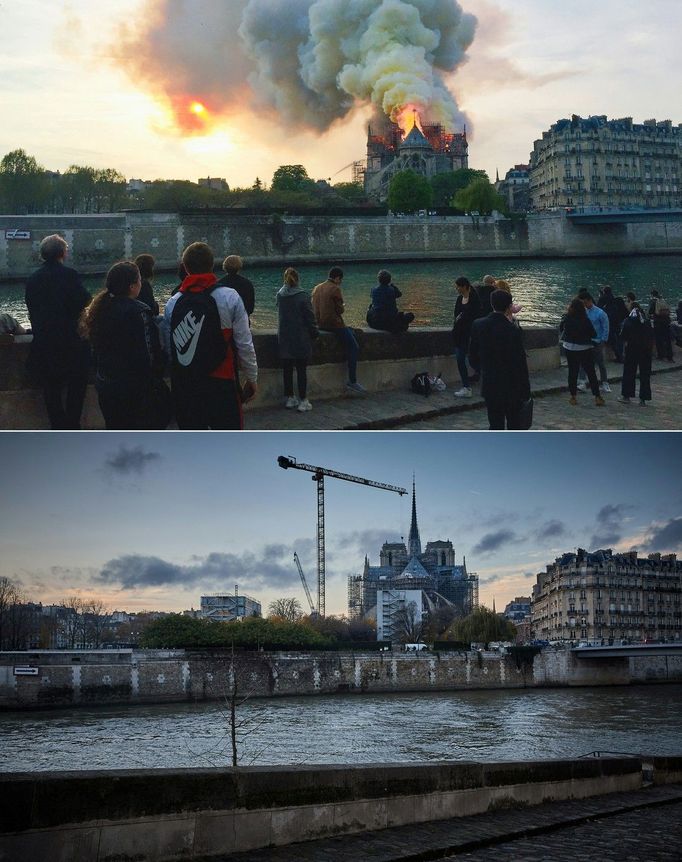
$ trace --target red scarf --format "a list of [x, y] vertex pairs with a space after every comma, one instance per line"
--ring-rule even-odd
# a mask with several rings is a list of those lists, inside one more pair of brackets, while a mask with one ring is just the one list
[[204, 273], [202, 274], [188, 275], [184, 280], [180, 288], [180, 292], [184, 293], [189, 292], [201, 292], [215, 285], [219, 279], [212, 273]]

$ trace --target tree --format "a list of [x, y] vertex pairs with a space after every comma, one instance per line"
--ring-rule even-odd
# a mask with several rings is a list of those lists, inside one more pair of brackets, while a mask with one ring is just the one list
[[493, 211], [506, 212], [506, 202], [496, 191], [494, 187], [487, 178], [481, 178], [475, 180], [464, 189], [455, 195], [454, 202], [455, 207], [469, 213], [476, 213], [488, 217]]
[[480, 606], [465, 618], [455, 621], [446, 633], [446, 639], [460, 641], [466, 643], [479, 642], [487, 644], [499, 640], [516, 642], [516, 627], [503, 616], [496, 613], [484, 606]]
[[417, 606], [416, 602], [412, 601], [401, 606], [394, 616], [394, 630], [398, 637], [401, 643], [418, 643], [422, 641], [424, 630], [424, 625], [421, 612]]
[[431, 186], [426, 178], [410, 170], [406, 170], [395, 174], [390, 183], [388, 198], [388, 205], [391, 212], [398, 213], [414, 213], [422, 209], [427, 209], [432, 204], [433, 192]]
[[361, 183], [347, 182], [334, 184], [333, 189], [336, 195], [353, 204], [360, 204], [365, 203], [367, 199], [365, 193], [364, 187]]
[[34, 157], [29, 155], [22, 149], [18, 149], [5, 155], [0, 162], [0, 199], [3, 211], [12, 214], [42, 213], [49, 194], [49, 183], [45, 170], [39, 165]]
[[298, 599], [294, 598], [279, 598], [270, 603], [268, 609], [269, 616], [286, 621], [294, 623], [300, 620], [303, 615], [302, 607]]
[[93, 648], [97, 649], [101, 647], [103, 643], [104, 630], [109, 620], [109, 615], [106, 607], [101, 600], [93, 599], [83, 603], [82, 607], [82, 611], [84, 619], [84, 637], [85, 643]]
[[305, 191], [309, 192], [315, 188], [315, 182], [309, 178], [306, 168], [301, 165], [283, 165], [276, 170], [273, 176], [271, 187], [271, 191], [276, 192], [298, 192]]
[[448, 172], [435, 175], [430, 181], [433, 192], [433, 205], [437, 207], [447, 207], [451, 205], [451, 201], [458, 192], [464, 189], [475, 180], [481, 178], [488, 179], [488, 174], [484, 171], [465, 168], [452, 172]]

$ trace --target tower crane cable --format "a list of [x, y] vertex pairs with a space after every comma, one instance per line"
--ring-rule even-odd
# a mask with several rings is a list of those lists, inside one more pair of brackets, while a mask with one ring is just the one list
[[376, 482], [368, 479], [317, 466], [297, 462], [294, 457], [278, 456], [277, 463], [283, 469], [296, 469], [312, 473], [312, 480], [317, 483], [317, 508], [318, 512], [317, 533], [318, 595], [317, 612], [322, 619], [325, 615], [325, 590], [326, 586], [325, 533], [324, 484], [325, 477], [333, 478], [397, 493], [402, 497], [408, 493], [407, 489], [389, 484]]

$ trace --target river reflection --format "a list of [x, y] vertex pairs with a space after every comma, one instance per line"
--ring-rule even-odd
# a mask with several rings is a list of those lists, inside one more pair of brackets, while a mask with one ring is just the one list
[[[570, 300], [582, 286], [592, 290], [596, 298], [601, 288], [609, 284], [618, 295], [634, 289], [638, 296], [648, 297], [651, 287], [658, 287], [674, 309], [682, 295], [679, 285], [680, 256], [653, 256], [649, 257], [614, 257], [561, 260], [524, 260], [516, 259], [403, 262], [387, 265], [402, 293], [401, 308], [416, 315], [414, 326], [451, 326], [455, 295], [453, 284], [456, 276], [465, 275], [475, 283], [487, 273], [510, 281], [516, 302], [524, 307], [518, 318], [527, 325], [556, 325]], [[364, 328], [370, 292], [380, 264], [343, 264], [345, 276], [343, 288], [346, 305], [345, 320], [349, 325]], [[252, 267], [244, 271], [256, 287], [256, 311], [251, 320], [254, 329], [272, 328], [277, 326], [276, 293], [282, 282], [280, 268]], [[27, 326], [28, 320], [23, 298], [23, 285], [0, 285], [0, 310], [11, 314]], [[328, 266], [308, 265], [299, 267], [304, 288], [310, 290], [326, 277]], [[177, 277], [161, 273], [154, 283], [155, 295], [160, 303], [165, 303], [177, 285]], [[87, 287], [94, 293], [101, 288], [102, 278], [86, 278]]]
[[[623, 753], [682, 754], [682, 685], [613, 688], [459, 692], [454, 693], [273, 699], [250, 702], [241, 708], [240, 716], [247, 721], [247, 733], [240, 748], [242, 764], [375, 763], [452, 760], [496, 760], [572, 758], [597, 750]], [[0, 713], [0, 747], [3, 770], [11, 771], [197, 767], [229, 765], [228, 729], [224, 710], [220, 704], [145, 706], [31, 713]]]

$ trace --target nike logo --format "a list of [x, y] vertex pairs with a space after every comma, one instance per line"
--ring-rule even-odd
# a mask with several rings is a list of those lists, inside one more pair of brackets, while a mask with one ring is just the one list
[[173, 332], [173, 339], [177, 353], [178, 362], [184, 367], [188, 367], [192, 362], [196, 352], [201, 330], [205, 320], [205, 315], [198, 322], [191, 310], [179, 324], [178, 324]]

